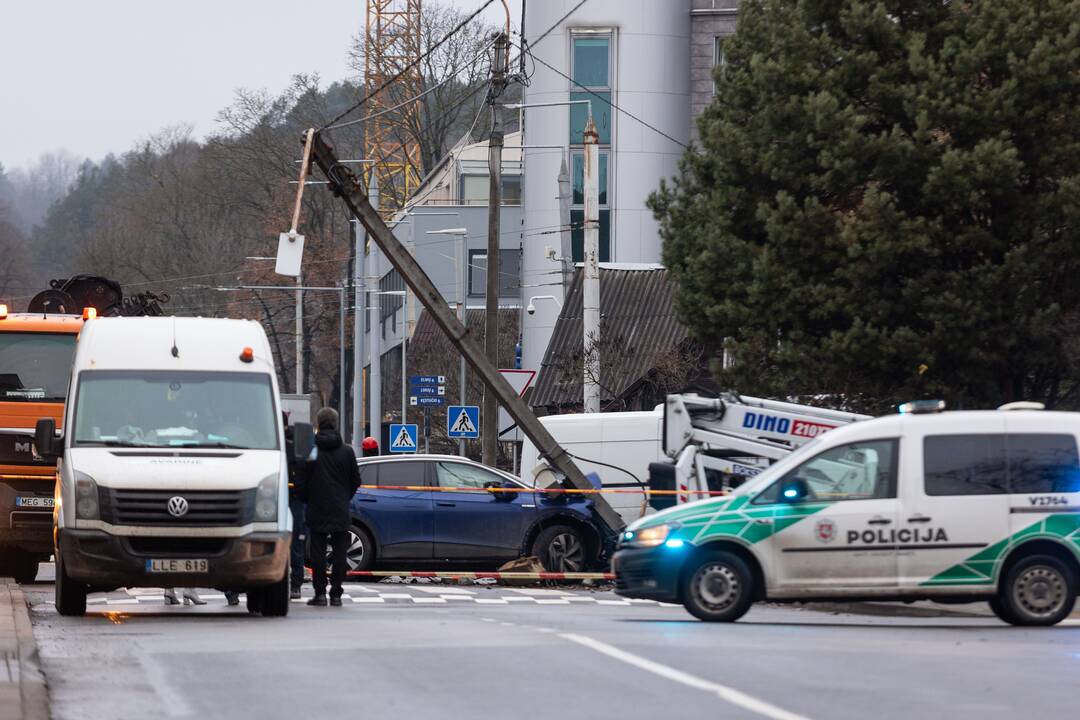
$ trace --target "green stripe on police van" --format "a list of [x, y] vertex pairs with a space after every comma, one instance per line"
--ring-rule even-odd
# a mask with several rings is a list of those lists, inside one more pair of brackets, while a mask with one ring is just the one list
[[692, 539], [693, 544], [701, 544], [708, 541], [728, 538], [737, 539], [749, 544], [758, 543], [810, 516], [830, 507], [833, 503], [808, 504], [804, 505], [771, 505], [756, 507], [746, 507], [749, 498], [737, 497], [728, 505], [721, 506], [712, 516], [699, 516], [683, 525], [688, 530], [701, 526]]
[[1055, 514], [1040, 520], [1020, 530], [1008, 537], [983, 549], [963, 562], [953, 566], [922, 583], [924, 586], [988, 584], [993, 582], [996, 569], [1009, 550], [1021, 541], [1040, 537], [1058, 540], [1072, 546], [1072, 550], [1080, 556], [1080, 514]]

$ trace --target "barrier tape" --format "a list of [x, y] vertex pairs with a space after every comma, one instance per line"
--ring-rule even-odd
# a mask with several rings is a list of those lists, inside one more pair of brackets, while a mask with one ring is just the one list
[[728, 495], [730, 491], [700, 491], [658, 490], [646, 488], [612, 488], [590, 489], [568, 488], [516, 488], [494, 487], [490, 488], [423, 486], [387, 486], [383, 485], [375, 486], [365, 486], [361, 485], [360, 490], [384, 490], [422, 492], [461, 492], [484, 493], [528, 493], [561, 494], [580, 494], [584, 495], [599, 494], [619, 494], [674, 495], [688, 492], [695, 495], [719, 496]]
[[406, 577], [456, 579], [532, 580], [615, 580], [615, 573], [579, 572], [460, 572], [418, 571], [349, 571], [345, 574], [349, 577]]

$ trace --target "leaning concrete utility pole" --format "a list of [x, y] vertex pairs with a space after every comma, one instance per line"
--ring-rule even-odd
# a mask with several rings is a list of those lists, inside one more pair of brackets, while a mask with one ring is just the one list
[[[381, 389], [381, 326], [380, 309], [381, 303], [373, 301], [369, 316], [370, 336], [369, 413], [370, 434], [381, 444], [382, 440], [381, 429]], [[369, 260], [369, 274], [372, 292], [379, 290], [379, 243], [372, 243], [370, 247]], [[372, 170], [370, 177], [368, 195], [370, 205], [377, 215], [379, 204], [379, 190], [376, 175]], [[357, 213], [353, 214], [364, 226], [366, 235], [370, 233], [369, 227]], [[381, 448], [381, 451], [388, 452], [388, 448]], [[374, 298], [382, 298], [380, 294]]]
[[[539, 456], [547, 462], [563, 483], [577, 489], [590, 491], [594, 489], [570, 456], [556, 441], [496, 367], [487, 362], [484, 352], [466, 327], [457, 319], [440, 292], [416, 260], [393, 234], [368, 199], [361, 184], [347, 166], [339, 162], [333, 150], [321, 136], [316, 135], [312, 158], [328, 179], [330, 191], [343, 199], [349, 211], [363, 223], [372, 237], [454, 347], [464, 355], [488, 391], [492, 393], [538, 450]], [[602, 495], [595, 495], [593, 502], [597, 519], [612, 535], [625, 527], [621, 518]]]
[[591, 112], [584, 131], [584, 220], [583, 307], [583, 397], [585, 413], [600, 413], [600, 292], [599, 269], [599, 210], [598, 183], [599, 169], [598, 134]]
[[[496, 38], [491, 84], [488, 97], [492, 115], [492, 128], [489, 138], [489, 179], [488, 234], [486, 271], [485, 334], [485, 352], [488, 363], [497, 368], [499, 364], [498, 353], [498, 321], [501, 267], [500, 258], [500, 244], [502, 189], [502, 152], [504, 144], [504, 136], [499, 123], [500, 118], [498, 101], [507, 84], [506, 69], [509, 37], [501, 33]], [[485, 391], [481, 416], [482, 462], [489, 467], [495, 467], [497, 460], [498, 428], [498, 402], [493, 392]]]
[[353, 384], [352, 447], [359, 457], [363, 437], [364, 423], [363, 383], [365, 359], [364, 344], [364, 325], [366, 316], [365, 267], [365, 255], [366, 233], [359, 221], [354, 218], [352, 224], [354, 239], [354, 265], [353, 270], [354, 294], [353, 298], [354, 310], [353, 339]]

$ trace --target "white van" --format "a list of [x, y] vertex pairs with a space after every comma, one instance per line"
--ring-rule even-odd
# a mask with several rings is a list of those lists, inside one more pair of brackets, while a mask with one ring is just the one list
[[[627, 524], [649, 511], [646, 492], [650, 464], [667, 459], [662, 448], [663, 404], [652, 411], [554, 415], [541, 417], [540, 421], [557, 442], [570, 453], [583, 473], [597, 473], [604, 488], [622, 488], [632, 492], [605, 494], [605, 499]], [[521, 453], [521, 476], [528, 482], [532, 482], [534, 470], [540, 462], [536, 448], [529, 440], [524, 439]]]
[[823, 434], [726, 496], [683, 505], [642, 518], [623, 533], [613, 563], [619, 595], [680, 602], [694, 615], [704, 620], [735, 621], [756, 601], [824, 600], [828, 599], [986, 601], [1000, 618], [1012, 624], [1051, 625], [1070, 615], [1080, 583], [1080, 413], [1019, 410], [895, 415], [854, 423]]
[[91, 319], [82, 327], [75, 354], [61, 438], [57, 436], [53, 419], [39, 420], [36, 440], [39, 450], [58, 457], [54, 534], [56, 565], [55, 604], [61, 615], [84, 615], [87, 593], [127, 586], [189, 586], [247, 590], [249, 610], [267, 615], [286, 615], [289, 602], [288, 568], [291, 518], [287, 505], [287, 475], [278, 388], [270, 348], [261, 325], [251, 321], [193, 318], [143, 317]]

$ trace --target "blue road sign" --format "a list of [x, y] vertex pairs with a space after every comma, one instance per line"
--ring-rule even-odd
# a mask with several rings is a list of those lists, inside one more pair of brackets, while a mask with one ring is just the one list
[[410, 406], [441, 406], [445, 404], [446, 400], [444, 397], [432, 396], [423, 396], [419, 397], [415, 396], [410, 396]]
[[446, 382], [446, 376], [409, 376], [409, 384], [414, 385], [444, 385]]
[[451, 405], [448, 410], [447, 417], [448, 437], [458, 439], [476, 439], [480, 436], [479, 423], [479, 406], [457, 406]]
[[422, 396], [441, 396], [445, 395], [445, 388], [442, 386], [412, 386], [409, 391], [411, 395]]
[[418, 433], [418, 429], [416, 424], [401, 424], [395, 423], [390, 425], [390, 436], [391, 440], [389, 449], [391, 453], [416, 453], [418, 447], [417, 443]]

